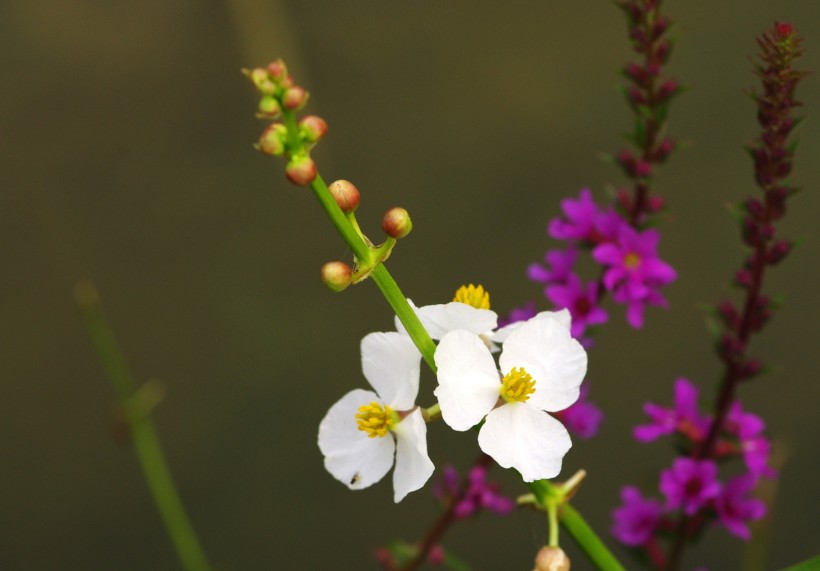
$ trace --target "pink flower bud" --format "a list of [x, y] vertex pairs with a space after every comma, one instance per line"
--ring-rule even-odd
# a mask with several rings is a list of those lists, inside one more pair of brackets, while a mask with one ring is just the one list
[[339, 261], [325, 263], [321, 269], [321, 278], [323, 283], [332, 291], [339, 292], [345, 289], [350, 285], [352, 277], [352, 269], [346, 263]]
[[280, 83], [284, 81], [288, 77], [288, 73], [286, 65], [282, 59], [278, 59], [270, 63], [267, 67], [267, 71], [275, 82]]
[[445, 560], [445, 556], [443, 548], [439, 545], [434, 545], [430, 550], [428, 556], [428, 562], [432, 565], [436, 566], [440, 566], [444, 564]]
[[662, 196], [658, 195], [651, 195], [647, 202], [647, 207], [650, 212], [658, 212], [662, 210], [665, 206], [665, 202]]
[[354, 185], [348, 181], [344, 180], [337, 180], [330, 185], [328, 189], [341, 210], [346, 214], [355, 211], [359, 204], [360, 198], [360, 193]]
[[679, 87], [678, 83], [674, 80], [669, 80], [665, 81], [659, 88], [658, 91], [657, 96], [660, 101], [665, 101], [669, 99], [673, 96], [677, 94]]
[[276, 156], [284, 154], [287, 131], [286, 126], [276, 123], [268, 126], [262, 133], [256, 146], [257, 149], [266, 154]]
[[790, 252], [792, 248], [791, 243], [782, 239], [774, 243], [769, 250], [766, 256], [766, 260], [769, 265], [775, 265], [782, 261]]
[[533, 571], [570, 571], [570, 560], [560, 547], [542, 547], [536, 556], [535, 561], [535, 567]]
[[651, 164], [646, 161], [642, 160], [638, 160], [635, 165], [634, 171], [636, 176], [640, 178], [645, 178], [651, 175], [652, 168]]
[[307, 186], [316, 178], [317, 174], [316, 165], [310, 157], [305, 156], [292, 158], [286, 167], [286, 177], [293, 183], [300, 186]]
[[382, 228], [387, 235], [397, 239], [405, 237], [412, 229], [412, 223], [408, 213], [404, 208], [398, 207], [394, 207], [385, 213], [382, 224]]
[[282, 104], [284, 108], [291, 111], [301, 109], [306, 104], [308, 97], [308, 93], [301, 87], [295, 86], [287, 89], [282, 96]]
[[321, 118], [315, 115], [309, 115], [302, 118], [300, 122], [301, 132], [304, 141], [310, 143], [315, 143], [322, 139], [326, 133], [328, 128], [327, 123]]
[[780, 39], [785, 39], [789, 36], [794, 33], [794, 29], [792, 25], [788, 23], [784, 22], [775, 22], [775, 31], [777, 35]]

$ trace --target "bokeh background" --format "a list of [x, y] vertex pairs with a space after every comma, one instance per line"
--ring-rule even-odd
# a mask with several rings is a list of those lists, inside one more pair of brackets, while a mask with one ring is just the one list
[[[563, 198], [588, 185], [599, 199], [623, 178], [598, 155], [618, 148], [631, 119], [617, 90], [617, 69], [630, 57], [622, 15], [608, 1], [472, 3], [458, 2], [91, 1], [0, 2], [0, 284], [0, 452], [0, 569], [154, 570], [179, 568], [129, 447], [112, 437], [113, 395], [71, 301], [72, 285], [81, 278], [94, 279], [136, 377], [162, 379], [168, 394], [154, 415], [176, 481], [209, 557], [221, 569], [373, 569], [372, 548], [394, 537], [417, 539], [437, 513], [428, 487], [395, 507], [389, 480], [360, 493], [349, 492], [324, 471], [316, 442], [317, 425], [329, 406], [347, 390], [362, 386], [357, 343], [367, 332], [391, 328], [390, 310], [370, 283], [333, 295], [317, 279], [322, 262], [348, 256], [310, 194], [285, 183], [281, 162], [263, 157], [250, 147], [264, 125], [252, 117], [256, 98], [238, 70], [282, 56], [312, 95], [309, 110], [326, 117], [332, 130], [314, 154], [326, 179], [350, 178], [364, 194], [358, 220], [377, 241], [381, 213], [398, 203], [411, 212], [416, 229], [394, 252], [388, 265], [407, 294], [420, 304], [445, 302], [462, 282], [484, 283], [500, 313], [540, 295], [540, 287], [525, 280], [525, 267], [551, 245], [544, 228]], [[663, 219], [662, 255], [677, 267], [681, 278], [668, 291], [672, 310], [650, 310], [644, 331], [631, 331], [616, 308], [591, 355], [589, 378], [607, 419], [597, 439], [578, 442], [565, 460], [565, 475], [583, 466], [590, 474], [574, 504], [606, 535], [620, 485], [629, 482], [651, 487], [673, 455], [665, 444], [639, 446], [629, 435], [645, 401], [670, 403], [673, 378], [685, 375], [701, 386], [708, 401], [721, 370], [710, 348], [702, 306], [730, 293], [729, 278], [744, 252], [726, 205], [754, 192], [749, 161], [741, 146], [756, 134], [749, 56], [755, 52], [754, 37], [777, 20], [793, 21], [807, 38], [803, 68], [820, 70], [820, 4], [811, 0], [691, 0], [667, 3], [679, 40], [669, 70], [691, 88], [671, 109], [671, 134], [692, 144], [659, 173], [656, 186], [672, 207]], [[766, 558], [747, 569], [775, 569], [808, 557], [818, 550], [819, 391], [817, 358], [820, 150], [818, 78], [812, 75], [799, 93], [807, 106], [793, 182], [807, 190], [793, 202], [782, 233], [803, 240], [800, 249], [768, 278], [768, 288], [787, 302], [753, 348], [774, 370], [741, 390], [747, 407], [763, 415], [784, 456]], [[524, 513], [502, 520], [489, 517], [457, 526], [445, 544], [480, 569], [528, 569], [547, 529], [541, 517]], [[744, 546], [721, 529], [688, 553], [685, 568], [740, 569]], [[430, 429], [430, 453], [439, 467], [450, 459], [462, 467], [477, 454], [475, 439], [437, 424]], [[524, 491], [509, 474], [497, 473], [511, 495]], [[422, 379], [422, 401], [430, 400], [434, 379]], [[578, 554], [572, 569], [590, 568]]]

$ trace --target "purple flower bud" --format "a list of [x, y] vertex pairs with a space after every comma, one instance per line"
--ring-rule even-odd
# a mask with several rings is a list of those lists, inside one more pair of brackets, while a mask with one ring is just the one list
[[767, 253], [766, 260], [769, 265], [775, 265], [779, 263], [790, 253], [792, 246], [790, 242], [781, 238], [773, 244]]

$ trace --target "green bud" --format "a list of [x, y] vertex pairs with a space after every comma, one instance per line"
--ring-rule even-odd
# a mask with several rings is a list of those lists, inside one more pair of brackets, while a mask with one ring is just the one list
[[264, 118], [274, 119], [278, 117], [281, 111], [279, 103], [273, 95], [264, 95], [259, 101], [257, 117]]

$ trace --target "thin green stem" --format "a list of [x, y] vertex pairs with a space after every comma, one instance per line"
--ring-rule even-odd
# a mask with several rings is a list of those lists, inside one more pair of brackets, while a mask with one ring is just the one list
[[547, 502], [547, 512], [549, 528], [549, 547], [559, 547], [559, 529], [557, 513], [557, 509], [558, 507], [555, 498], [549, 498]]
[[[579, 512], [568, 503], [564, 501], [558, 509], [558, 519], [560, 523], [596, 567], [601, 571], [625, 571], [625, 569], [610, 551], [595, 532], [586, 522]], [[527, 484], [540, 504], [546, 506], [551, 497], [561, 493], [555, 489], [555, 485], [546, 480], [540, 480]]]
[[210, 567], [174, 485], [172, 477], [166, 463], [157, 434], [145, 407], [138, 402], [137, 387], [102, 309], [96, 289], [90, 282], [80, 282], [75, 288], [75, 297], [93, 344], [119, 400], [120, 405], [126, 416], [138, 460], [148, 487], [182, 565], [186, 571], [208, 571]]

